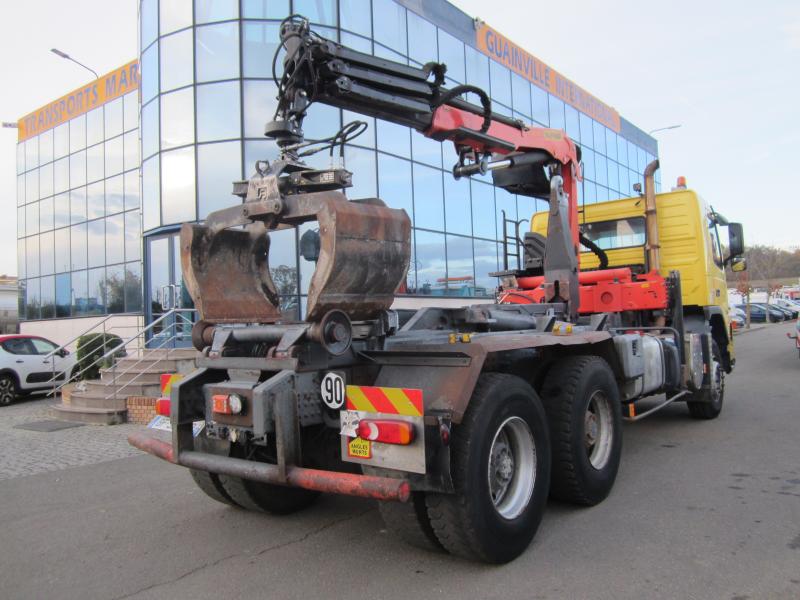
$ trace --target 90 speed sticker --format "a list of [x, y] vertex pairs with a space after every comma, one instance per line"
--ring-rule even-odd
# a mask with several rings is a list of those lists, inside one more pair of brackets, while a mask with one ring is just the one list
[[335, 410], [339, 410], [344, 406], [345, 398], [345, 385], [344, 378], [340, 375], [334, 372], [330, 372], [326, 374], [321, 383], [321, 396], [323, 401], [328, 408]]

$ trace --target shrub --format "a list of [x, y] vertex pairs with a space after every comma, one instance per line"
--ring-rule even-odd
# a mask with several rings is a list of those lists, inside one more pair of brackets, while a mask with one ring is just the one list
[[[117, 335], [109, 333], [91, 333], [79, 337], [77, 344], [77, 367], [76, 372], [86, 371], [81, 374], [78, 379], [83, 380], [99, 379], [101, 367], [110, 367], [116, 358], [126, 357], [126, 352], [122, 346], [122, 339]], [[101, 357], [112, 349], [121, 346], [116, 352], [93, 365]]]

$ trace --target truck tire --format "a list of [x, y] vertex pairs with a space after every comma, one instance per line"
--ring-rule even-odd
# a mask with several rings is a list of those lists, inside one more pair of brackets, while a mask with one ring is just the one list
[[[218, 502], [232, 506], [238, 506], [231, 498], [225, 490], [217, 474], [194, 469], [190, 469], [190, 473], [197, 486], [209, 497]], [[195, 438], [195, 446], [198, 451], [222, 455], [228, 455], [230, 451], [230, 444], [219, 440], [211, 440], [207, 438], [204, 432]]]
[[431, 526], [441, 545], [451, 553], [465, 558], [493, 563], [505, 563], [519, 556], [528, 546], [535, 534], [544, 512], [550, 483], [550, 444], [545, 413], [537, 394], [524, 380], [512, 375], [486, 372], [480, 376], [462, 422], [453, 428], [451, 444], [451, 473], [455, 490], [454, 494], [428, 493], [425, 498]]
[[425, 550], [442, 552], [443, 548], [433, 530], [427, 510], [424, 492], [412, 492], [411, 498], [407, 503], [395, 502], [378, 502], [380, 513], [389, 533], [394, 537], [399, 538], [409, 545]]
[[712, 366], [711, 370], [712, 386], [710, 389], [702, 389], [692, 394], [687, 402], [688, 409], [691, 417], [696, 419], [709, 420], [716, 418], [721, 413], [724, 397], [725, 374], [721, 362], [721, 354], [716, 341], [712, 341]]
[[303, 509], [311, 505], [320, 496], [318, 492], [303, 489], [271, 484], [224, 475], [218, 475], [220, 482], [224, 490], [237, 505], [245, 509], [258, 512], [266, 512], [278, 515], [289, 514]]
[[619, 391], [613, 372], [605, 360], [596, 356], [569, 356], [558, 361], [547, 374], [542, 387], [542, 397], [549, 424], [553, 459], [551, 497], [566, 502], [588, 506], [597, 504], [607, 497], [613, 487], [620, 463], [622, 441], [621, 414]]

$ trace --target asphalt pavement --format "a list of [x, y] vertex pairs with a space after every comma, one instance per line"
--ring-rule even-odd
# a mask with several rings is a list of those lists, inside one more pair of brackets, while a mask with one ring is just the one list
[[[71, 448], [71, 436], [83, 436], [98, 429], [85, 427], [51, 433], [25, 432], [52, 451], [56, 471], [7, 475], [0, 483], [0, 597], [5, 598], [352, 598], [584, 598], [588, 599], [659, 598], [733, 599], [800, 598], [800, 359], [786, 335], [793, 323], [772, 325], [737, 336], [738, 368], [727, 378], [725, 406], [719, 419], [707, 422], [690, 420], [685, 405], [675, 405], [639, 423], [625, 425], [622, 463], [614, 491], [603, 504], [585, 510], [551, 502], [535, 541], [524, 555], [506, 566], [488, 566], [410, 548], [388, 536], [372, 501], [328, 496], [302, 514], [278, 517], [249, 513], [215, 503], [198, 491], [185, 470], [145, 455], [110, 460], [118, 450], [111, 448], [85, 466], [58, 465], [59, 447]], [[28, 446], [16, 440], [12, 446], [0, 435], [0, 456]]]

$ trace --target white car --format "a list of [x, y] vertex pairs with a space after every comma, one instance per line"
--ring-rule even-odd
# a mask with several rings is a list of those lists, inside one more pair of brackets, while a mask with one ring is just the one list
[[63, 382], [65, 377], [72, 373], [76, 363], [76, 356], [64, 349], [48, 357], [59, 345], [41, 337], [21, 334], [0, 336], [0, 405], [9, 405], [18, 397], [31, 392], [52, 389], [54, 373], [58, 383]]

